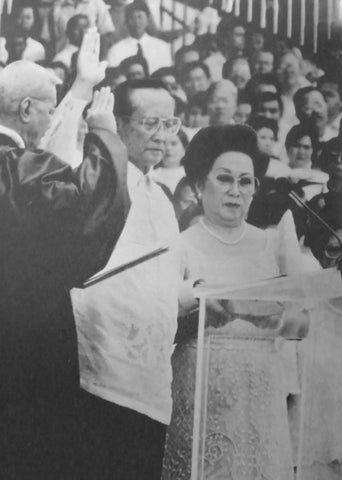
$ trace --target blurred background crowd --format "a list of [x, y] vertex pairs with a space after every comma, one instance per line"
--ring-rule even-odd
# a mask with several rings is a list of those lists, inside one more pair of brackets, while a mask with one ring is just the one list
[[[244, 123], [253, 127], [258, 135], [262, 181], [249, 213], [249, 222], [260, 227], [274, 226], [289, 207], [293, 212], [298, 237], [310, 243], [306, 215], [286, 194], [292, 189], [318, 212], [331, 196], [340, 195], [342, 188], [342, 173], [339, 132], [342, 101], [342, 44], [338, 22], [320, 22], [312, 28], [312, 15], [322, 15], [322, 8], [337, 8], [337, 2], [320, 2], [320, 11], [315, 13], [316, 1], [307, 1], [304, 21], [297, 12], [300, 2], [295, 2], [289, 16], [289, 2], [282, 2], [280, 12], [274, 10], [279, 1], [247, 2], [222, 2], [191, 2], [128, 0], [16, 0], [3, 8], [0, 42], [0, 67], [20, 59], [34, 61], [51, 70], [59, 77], [58, 96], [60, 102], [75, 78], [78, 51], [84, 34], [89, 27], [96, 26], [101, 36], [101, 58], [108, 61], [105, 80], [101, 83], [113, 90], [127, 79], [155, 78], [163, 81], [176, 102], [176, 114], [183, 122], [178, 135], [169, 139], [164, 158], [154, 171], [155, 178], [173, 202], [182, 229], [187, 227], [200, 210], [194, 194], [185, 178], [181, 161], [188, 143], [197, 131], [205, 126]], [[187, 215], [182, 213], [190, 206]]]

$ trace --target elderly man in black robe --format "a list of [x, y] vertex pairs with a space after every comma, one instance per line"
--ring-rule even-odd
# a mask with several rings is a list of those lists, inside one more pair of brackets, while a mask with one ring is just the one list
[[[79, 376], [76, 333], [68, 289], [80, 285], [89, 277], [104, 267], [122, 230], [129, 206], [129, 200], [126, 188], [126, 150], [115, 133], [116, 127], [112, 112], [113, 99], [108, 89], [95, 94], [87, 118], [89, 132], [87, 136], [83, 162], [77, 170], [73, 170], [65, 163], [49, 152], [37, 149], [40, 139], [49, 126], [56, 102], [56, 90], [54, 81], [47, 70], [33, 63], [21, 61], [9, 65], [0, 74], [0, 355], [0, 478], [8, 480], [75, 480], [80, 478], [77, 452], [79, 441], [78, 409]], [[103, 77], [105, 65], [100, 64], [98, 58], [98, 34], [92, 31], [86, 35], [80, 52], [77, 78], [71, 92], [76, 98], [91, 98], [93, 88]]]

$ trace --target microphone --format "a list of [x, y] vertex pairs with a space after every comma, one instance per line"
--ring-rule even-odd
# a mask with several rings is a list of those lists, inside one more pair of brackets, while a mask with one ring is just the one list
[[314, 211], [301, 199], [297, 193], [292, 190], [291, 190], [288, 195], [297, 205], [304, 209], [317, 219], [319, 223], [323, 225], [331, 234], [331, 235], [335, 237], [338, 242], [340, 247], [341, 247], [341, 254], [340, 258], [341, 260], [342, 252], [342, 242], [340, 238], [337, 234], [336, 232], [323, 218]]

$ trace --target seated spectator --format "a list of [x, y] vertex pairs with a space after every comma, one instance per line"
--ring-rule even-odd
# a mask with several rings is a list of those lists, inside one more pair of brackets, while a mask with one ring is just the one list
[[180, 76], [182, 73], [184, 66], [187, 64], [200, 61], [200, 53], [195, 45], [185, 45], [176, 51], [174, 57], [174, 61], [177, 75]]
[[216, 35], [208, 33], [198, 36], [195, 40], [194, 45], [198, 48], [201, 60], [207, 65], [210, 71], [210, 75], [213, 82], [218, 81], [222, 79], [222, 69], [226, 59], [219, 50]]
[[257, 134], [258, 143], [258, 147], [261, 152], [266, 154], [270, 157], [275, 157], [275, 146], [277, 138], [278, 130], [278, 124], [276, 120], [264, 117], [258, 116], [260, 117], [253, 117], [246, 123], [254, 129]]
[[241, 57], [229, 60], [224, 64], [222, 72], [222, 77], [225, 79], [231, 80], [236, 86], [239, 91], [244, 89], [251, 77], [250, 67], [247, 58]]
[[237, 87], [229, 80], [222, 80], [211, 85], [208, 90], [208, 105], [209, 125], [225, 125], [234, 123], [234, 116], [236, 111], [237, 99]]
[[46, 56], [45, 49], [42, 43], [33, 38], [33, 37], [37, 35], [37, 29], [38, 13], [36, 8], [33, 4], [29, 3], [24, 3], [18, 7], [18, 8], [14, 13], [14, 26], [21, 28], [24, 33], [25, 31], [27, 35], [26, 40], [26, 46], [21, 58], [28, 61], [37, 62], [45, 60]]
[[288, 124], [284, 121], [283, 116], [283, 104], [282, 99], [279, 94], [270, 92], [264, 92], [255, 96], [252, 101], [252, 111], [251, 116], [261, 116], [275, 120], [278, 122], [278, 139], [277, 156], [283, 160], [284, 153], [282, 151], [285, 141], [286, 136], [290, 128]]
[[292, 181], [301, 183], [302, 188], [305, 200], [310, 200], [316, 195], [322, 192], [326, 185], [328, 180], [328, 175], [324, 172], [312, 168], [315, 163], [318, 147], [318, 140], [314, 130], [308, 126], [300, 124], [293, 127], [287, 135], [285, 145], [289, 161], [289, 167], [294, 170], [292, 177]]
[[262, 116], [268, 118], [273, 119], [279, 122], [281, 118], [283, 109], [282, 100], [280, 96], [276, 93], [270, 92], [263, 92], [255, 96], [252, 101], [252, 117]]
[[222, 19], [217, 28], [216, 34], [219, 48], [221, 52], [226, 59], [235, 58], [240, 56], [244, 56], [246, 47], [246, 30], [244, 26], [238, 21], [233, 20], [229, 15], [225, 15]]
[[328, 124], [328, 106], [321, 92], [315, 87], [310, 86], [299, 89], [294, 96], [294, 103], [296, 115], [300, 123], [309, 123], [317, 132], [319, 142], [326, 142], [335, 136]]
[[253, 29], [250, 33], [250, 30], [247, 35], [247, 55], [250, 61], [254, 58], [256, 54], [264, 48], [265, 43], [265, 39], [263, 31], [259, 29]]
[[184, 124], [183, 129], [186, 133], [190, 141], [193, 137], [198, 131], [200, 129], [209, 125], [209, 118], [207, 108], [207, 92], [200, 92], [192, 97], [189, 101], [187, 105]]
[[166, 186], [170, 191], [173, 194], [179, 182], [185, 175], [184, 167], [181, 165], [181, 161], [185, 153], [185, 150], [189, 142], [186, 134], [184, 131], [180, 130], [177, 135], [167, 138], [165, 146], [165, 152], [161, 162], [152, 172], [152, 176], [157, 182]]
[[265, 155], [265, 176], [269, 178], [280, 178], [282, 177], [289, 178], [291, 174], [291, 169], [278, 159], [278, 146], [277, 142], [278, 130], [278, 122], [274, 119], [261, 116], [257, 117], [251, 117], [247, 123], [249, 125], [256, 131], [258, 140], [258, 147], [261, 153]]
[[170, 94], [179, 97], [182, 101], [186, 102], [186, 97], [185, 93], [181, 88], [177, 80], [176, 71], [174, 67], [163, 67], [155, 71], [151, 76], [151, 78], [160, 79], [164, 84], [168, 90]]
[[303, 124], [300, 124], [293, 127], [289, 132], [286, 138], [285, 144], [289, 158], [289, 167], [294, 168], [311, 169], [315, 153], [317, 153], [318, 144], [317, 137], [313, 130]]
[[246, 86], [246, 90], [250, 96], [252, 98], [259, 93], [268, 92], [276, 93], [281, 94], [281, 88], [278, 80], [275, 74], [271, 73], [255, 73], [252, 77], [248, 82]]
[[8, 57], [7, 62], [8, 64], [18, 60], [21, 60], [27, 45], [27, 32], [22, 29], [23, 28], [18, 27], [14, 29], [11, 35], [8, 39], [6, 45], [8, 53]]
[[177, 219], [179, 220], [182, 215], [189, 206], [197, 205], [197, 201], [196, 196], [186, 176], [184, 176], [178, 183], [174, 192], [173, 198], [173, 202]]
[[183, 72], [181, 78], [181, 84], [189, 100], [192, 96], [200, 92], [205, 92], [209, 88], [211, 81], [209, 69], [205, 63], [201, 62], [193, 62], [183, 67]]
[[324, 76], [324, 72], [318, 65], [318, 60], [315, 56], [311, 54], [303, 58], [302, 62], [301, 63], [301, 67], [302, 75], [309, 81], [311, 85], [317, 87], [320, 78]]
[[89, 21], [87, 16], [82, 14], [77, 14], [69, 19], [66, 29], [66, 35], [68, 39], [68, 43], [62, 51], [61, 51], [54, 57], [53, 62], [60, 62], [64, 64], [69, 70], [71, 69], [72, 57], [79, 49], [82, 43], [83, 37], [85, 33], [89, 27]]
[[273, 73], [274, 67], [274, 54], [271, 49], [263, 48], [255, 53], [254, 57], [253, 57], [251, 62], [252, 66], [252, 71], [255, 75], [257, 73], [260, 74], [264, 74]]
[[125, 13], [125, 9], [128, 3], [128, 0], [110, 0], [109, 5], [110, 3], [110, 8], [109, 12], [111, 16], [113, 24], [115, 29], [111, 36], [112, 45], [129, 36], [129, 32], [126, 24]]
[[251, 101], [249, 95], [244, 91], [240, 91], [238, 94], [238, 98], [236, 111], [234, 117], [234, 119], [235, 123], [239, 124], [243, 124], [247, 122], [251, 114]]
[[169, 44], [157, 38], [150, 36], [147, 32], [147, 28], [149, 24], [149, 20], [151, 15], [148, 7], [144, 0], [135, 0], [127, 6], [125, 11], [126, 15], [126, 23], [129, 33], [128, 37], [113, 45], [108, 52], [107, 59], [110, 67], [114, 67], [119, 65], [121, 61], [130, 56], [141, 55], [145, 57], [147, 62], [150, 74], [159, 68], [172, 65], [171, 50]]
[[295, 94], [299, 89], [310, 85], [309, 81], [302, 76], [301, 69], [301, 60], [293, 50], [285, 52], [279, 59], [278, 66], [276, 72], [281, 88], [281, 92], [283, 103], [283, 120], [287, 125], [289, 129], [297, 123], [295, 108], [293, 100]]
[[336, 137], [339, 132], [339, 128], [342, 117], [341, 111], [342, 107], [342, 84], [340, 79], [335, 75], [328, 75], [328, 74], [321, 77], [318, 82], [318, 88], [321, 92], [327, 104], [328, 116], [328, 121], [327, 126]]
[[130, 57], [123, 60], [120, 64], [120, 68], [127, 79], [130, 80], [144, 79], [149, 77], [148, 68], [147, 63], [145, 58], [137, 55]]
[[107, 6], [104, 0], [55, 0], [53, 8], [53, 16], [52, 23], [54, 26], [54, 30], [53, 34], [56, 41], [56, 52], [59, 52], [67, 45], [66, 30], [68, 22], [73, 16], [81, 14], [87, 16], [90, 27], [96, 27], [101, 36], [102, 41], [105, 35], [110, 36], [114, 31], [114, 26]]

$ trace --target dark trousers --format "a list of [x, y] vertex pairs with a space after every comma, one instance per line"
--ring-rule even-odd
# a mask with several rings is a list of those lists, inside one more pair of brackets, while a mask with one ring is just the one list
[[78, 414], [76, 398], [72, 398], [68, 401], [62, 402], [52, 398], [48, 400], [44, 399], [31, 400], [3, 405], [0, 411], [0, 480], [81, 480], [80, 463], [78, 458], [79, 432]]
[[87, 393], [83, 391], [80, 410], [82, 426], [82, 442], [81, 449], [84, 469], [83, 480], [160, 480], [165, 440], [166, 426], [148, 417], [130, 409], [122, 407]]

